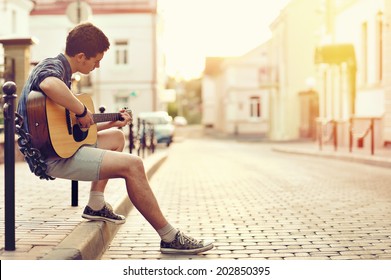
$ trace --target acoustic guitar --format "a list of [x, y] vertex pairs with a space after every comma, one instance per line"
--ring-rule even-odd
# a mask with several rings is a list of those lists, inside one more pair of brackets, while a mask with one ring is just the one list
[[[75, 95], [93, 114], [93, 119], [95, 124], [88, 129], [81, 129], [75, 114], [63, 107], [57, 104], [41, 92], [37, 91], [33, 91], [29, 93], [27, 104], [27, 109], [29, 133], [32, 135], [32, 146], [37, 149], [47, 158], [69, 158], [82, 146], [95, 144], [97, 140], [97, 127], [95, 123], [121, 120], [121, 113], [103, 113], [95, 114], [93, 102], [91, 98], [86, 94]], [[129, 110], [126, 110], [130, 115], [133, 113]]]

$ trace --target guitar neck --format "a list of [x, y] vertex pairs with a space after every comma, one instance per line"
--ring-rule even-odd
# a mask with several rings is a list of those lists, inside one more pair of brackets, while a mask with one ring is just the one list
[[93, 119], [95, 123], [111, 121], [115, 121], [123, 119], [121, 118], [121, 113], [100, 113], [98, 114], [93, 114]]

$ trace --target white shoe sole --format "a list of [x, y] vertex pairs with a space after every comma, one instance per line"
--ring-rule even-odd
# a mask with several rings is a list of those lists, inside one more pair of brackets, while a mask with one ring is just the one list
[[116, 224], [124, 224], [126, 221], [126, 219], [120, 220], [115, 220], [104, 217], [95, 216], [91, 216], [86, 214], [82, 214], [82, 217], [89, 220], [96, 221], [103, 221], [110, 222]]
[[212, 243], [200, 248], [187, 250], [183, 249], [179, 249], [163, 248], [160, 249], [162, 254], [197, 254], [210, 250], [214, 248], [214, 246]]

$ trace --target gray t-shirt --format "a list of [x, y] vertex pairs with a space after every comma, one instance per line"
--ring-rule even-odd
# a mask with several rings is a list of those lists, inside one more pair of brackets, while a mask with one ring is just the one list
[[39, 91], [44, 93], [39, 86], [42, 81], [48, 77], [55, 77], [60, 79], [71, 89], [71, 79], [72, 73], [70, 65], [66, 58], [63, 54], [60, 54], [54, 58], [47, 58], [43, 60], [38, 64], [34, 68], [31, 73], [22, 90], [20, 98], [18, 104], [17, 112], [23, 117], [23, 123], [22, 128], [27, 132], [29, 132], [28, 127], [27, 104], [28, 94], [32, 91]]

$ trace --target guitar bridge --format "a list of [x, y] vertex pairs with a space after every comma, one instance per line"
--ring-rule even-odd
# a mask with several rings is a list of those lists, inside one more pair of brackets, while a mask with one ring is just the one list
[[72, 135], [72, 124], [69, 110], [67, 109], [66, 108], [65, 113], [66, 121], [68, 133], [70, 135]]

